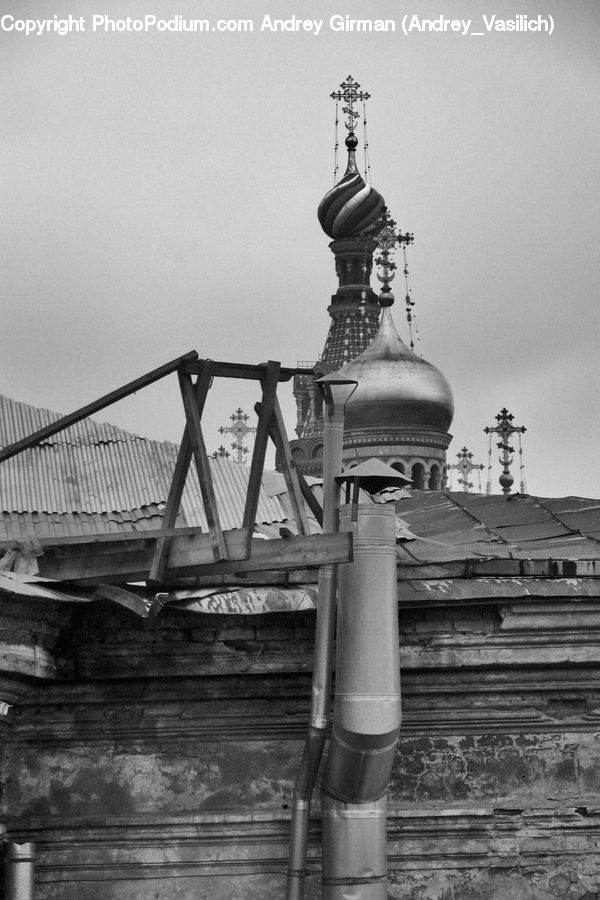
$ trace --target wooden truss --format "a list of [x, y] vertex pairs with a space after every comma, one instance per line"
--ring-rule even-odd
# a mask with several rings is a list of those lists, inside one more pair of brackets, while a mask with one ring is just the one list
[[[304, 501], [322, 523], [321, 511], [303, 477], [296, 469], [290, 451], [277, 393], [278, 382], [290, 380], [295, 374], [311, 374], [312, 370], [284, 368], [274, 360], [258, 366], [199, 359], [196, 351], [190, 351], [0, 451], [0, 463], [171, 373], [177, 372], [186, 421], [160, 530], [110, 535], [77, 536], [40, 540], [39, 574], [48, 578], [86, 583], [143, 580], [158, 583], [196, 574], [213, 575], [275, 569], [289, 569], [348, 561], [352, 551], [350, 534], [310, 535]], [[259, 382], [262, 393], [261, 401], [255, 405], [258, 421], [241, 528], [226, 531], [222, 529], [209, 460], [202, 430], [202, 415], [209, 390], [215, 377], [250, 379]], [[252, 541], [267, 448], [269, 439], [275, 444], [286, 484], [298, 533], [267, 541]], [[176, 528], [175, 524], [192, 458], [197, 472], [208, 528], [207, 534], [199, 528]]]

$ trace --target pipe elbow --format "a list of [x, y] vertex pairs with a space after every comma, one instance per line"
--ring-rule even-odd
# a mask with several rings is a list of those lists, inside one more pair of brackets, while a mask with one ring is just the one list
[[335, 725], [331, 738], [323, 788], [324, 792], [335, 799], [348, 803], [363, 803], [377, 800], [386, 793], [391, 775], [400, 729], [399, 721], [398, 726], [385, 734], [363, 734], [347, 731]]

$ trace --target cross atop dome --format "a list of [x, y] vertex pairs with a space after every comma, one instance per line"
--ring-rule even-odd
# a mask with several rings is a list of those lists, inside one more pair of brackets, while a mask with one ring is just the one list
[[391, 256], [397, 244], [400, 248], [414, 242], [414, 235], [408, 232], [404, 234], [400, 231], [396, 231], [396, 224], [386, 207], [380, 221], [382, 227], [374, 237], [380, 254], [374, 261], [381, 271], [377, 273], [377, 277], [382, 283], [382, 288], [379, 298], [380, 306], [391, 306], [395, 301], [389, 285], [395, 276], [396, 265]]
[[346, 80], [340, 84], [341, 91], [334, 91], [329, 96], [337, 102], [343, 102], [348, 104], [341, 109], [346, 118], [345, 125], [350, 135], [354, 135], [355, 131], [355, 121], [359, 116], [359, 112], [355, 110], [354, 106], [356, 102], [366, 102], [371, 96], [369, 93], [357, 90], [361, 87], [350, 74]]

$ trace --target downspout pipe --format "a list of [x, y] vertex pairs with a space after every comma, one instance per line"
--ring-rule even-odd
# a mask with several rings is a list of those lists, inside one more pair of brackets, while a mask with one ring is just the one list
[[35, 843], [18, 843], [11, 841], [4, 841], [2, 848], [3, 853], [2, 868], [2, 885], [3, 891], [2, 896], [7, 900], [34, 900], [34, 879]]
[[394, 507], [377, 504], [342, 506], [340, 528], [350, 530], [354, 523], [353, 562], [340, 565], [337, 628], [336, 681], [333, 727], [323, 784], [322, 811], [323, 852], [322, 883], [324, 900], [387, 900], [387, 878], [386, 797], [401, 723], [401, 708]]
[[[322, 755], [329, 723], [332, 686], [333, 655], [336, 620], [337, 565], [323, 565], [319, 570], [310, 720], [299, 771], [295, 782], [291, 821], [290, 849], [286, 885], [286, 900], [304, 900], [306, 887], [306, 862], [312, 797]], [[337, 403], [332, 401], [330, 389], [329, 397], [325, 391], [324, 416], [323, 484], [323, 533], [332, 533], [339, 530], [339, 501], [340, 489], [335, 480], [342, 468], [344, 412], [345, 402], [358, 383], [333, 374], [319, 380], [333, 384], [333, 389], [341, 388]]]

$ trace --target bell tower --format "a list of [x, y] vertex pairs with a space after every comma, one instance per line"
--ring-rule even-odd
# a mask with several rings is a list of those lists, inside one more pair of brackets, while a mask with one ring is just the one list
[[[384, 199], [359, 172], [356, 160], [357, 147], [356, 124], [359, 114], [358, 108], [362, 104], [365, 124], [365, 103], [371, 96], [350, 76], [330, 96], [336, 102], [336, 162], [333, 187], [323, 198], [318, 207], [318, 219], [325, 233], [332, 239], [329, 246], [334, 256], [338, 287], [327, 310], [332, 320], [320, 359], [315, 364], [315, 378], [338, 369], [361, 353], [368, 345], [378, 330], [380, 311], [378, 299], [370, 284], [373, 265], [373, 255], [377, 246], [375, 239], [385, 208]], [[297, 376], [293, 382], [297, 409], [296, 440], [291, 441], [291, 448], [302, 471], [311, 474], [320, 474], [321, 464], [323, 417], [317, 390], [308, 376]], [[337, 181], [337, 127], [341, 110], [346, 131], [347, 166], [343, 178]], [[368, 179], [368, 158], [365, 154], [365, 174]]]
[[[322, 468], [323, 442], [323, 411], [314, 379], [338, 370], [358, 384], [347, 404], [344, 437], [344, 465], [353, 466], [375, 456], [409, 476], [415, 488], [438, 490], [446, 485], [446, 450], [452, 437], [447, 431], [452, 421], [454, 408], [451, 388], [441, 372], [414, 351], [411, 322], [413, 317], [406, 256], [404, 260], [407, 314], [411, 339], [409, 348], [397, 333], [392, 314], [394, 297], [390, 287], [396, 266], [391, 256], [395, 247], [404, 248], [414, 240], [412, 234], [402, 234], [387, 211], [382, 197], [370, 183], [365, 139], [365, 179], [358, 170], [356, 156], [358, 141], [355, 132], [358, 103], [364, 104], [370, 96], [359, 90], [360, 86], [350, 75], [331, 96], [337, 104], [341, 102], [346, 130], [347, 167], [343, 178], [324, 196], [318, 208], [319, 223], [331, 240], [330, 247], [334, 255], [338, 285], [328, 310], [332, 320], [321, 358], [314, 365], [315, 375], [295, 378], [294, 390], [297, 406], [297, 438], [289, 443], [297, 468], [305, 474], [320, 476]], [[369, 283], [375, 261], [382, 289], [378, 298]]]

